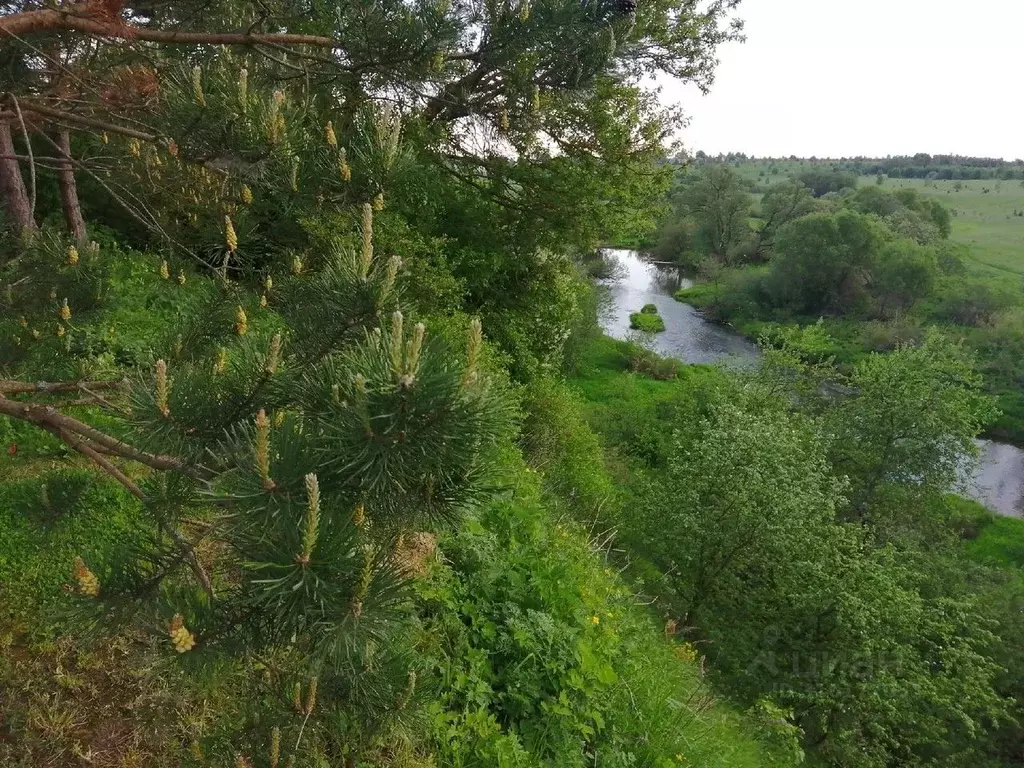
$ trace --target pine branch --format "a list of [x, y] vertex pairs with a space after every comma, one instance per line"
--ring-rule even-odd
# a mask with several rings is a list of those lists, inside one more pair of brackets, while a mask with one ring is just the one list
[[[42, 406], [11, 401], [0, 395], [0, 413], [5, 415], [32, 423], [57, 437], [74, 450], [90, 459], [137, 498], [144, 502], [149, 499], [135, 482], [103, 454], [107, 453], [123, 458], [134, 460], [156, 469], [174, 469], [195, 476], [193, 471], [177, 459], [145, 453], [59, 412], [50, 406]], [[185, 536], [168, 524], [161, 524], [161, 528], [174, 540], [210, 598], [214, 597], [212, 582], [195, 553], [194, 548]], [[29, 391], [73, 391], [74, 383], [47, 384], [42, 382]], [[111, 384], [111, 382], [98, 382], [95, 384]], [[87, 439], [96, 442], [95, 446], [90, 444]], [[3, 382], [7, 384], [17, 384], [17, 382]]]
[[[64, 110], [60, 110], [40, 104], [34, 101], [26, 101], [21, 103], [25, 111], [65, 121], [74, 124], [145, 141], [152, 142], [159, 138], [156, 134], [137, 130], [94, 118], [88, 117]], [[13, 113], [0, 112], [0, 120], [9, 119], [18, 117]]]
[[112, 454], [128, 460], [136, 461], [157, 470], [166, 471], [178, 471], [196, 478], [202, 478], [202, 473], [173, 457], [151, 454], [133, 447], [57, 410], [49, 405], [19, 402], [0, 397], [0, 414], [27, 422], [52, 432], [56, 429], [60, 438], [66, 442], [64, 435], [68, 434], [91, 441], [105, 448]]
[[13, 395], [30, 393], [45, 394], [76, 392], [84, 392], [90, 394], [94, 391], [101, 390], [120, 389], [126, 386], [125, 380], [81, 381], [47, 382], [42, 381], [34, 383], [0, 379], [0, 395]]
[[121, 19], [100, 19], [93, 17], [102, 4], [84, 3], [71, 3], [58, 9], [48, 9], [16, 13], [0, 19], [0, 38], [57, 31], [73, 31], [100, 38], [150, 42], [171, 45], [229, 45], [252, 46], [261, 44], [304, 45], [331, 48], [340, 47], [341, 43], [332, 38], [323, 36], [285, 33], [262, 33], [192, 32], [150, 29], [127, 24]]

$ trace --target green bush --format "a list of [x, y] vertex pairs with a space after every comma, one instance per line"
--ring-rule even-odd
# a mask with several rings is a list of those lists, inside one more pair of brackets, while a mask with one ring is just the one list
[[657, 333], [665, 331], [665, 325], [663, 319], [657, 314], [653, 314], [642, 312], [630, 313], [630, 327], [647, 333]]
[[[442, 537], [440, 544], [447, 566], [439, 566], [417, 590], [427, 661], [445, 684], [431, 710], [437, 763], [455, 766], [652, 766], [668, 768], [687, 764], [726, 768], [763, 765], [755, 741], [735, 732], [738, 716], [713, 700], [703, 684], [692, 648], [663, 638], [661, 630], [632, 599], [630, 591], [594, 550], [584, 530], [569, 520], [556, 520], [541, 503], [539, 477], [511, 455], [507, 469], [513, 477], [506, 499], [488, 505], [462, 529]], [[535, 400], [543, 416], [554, 416], [559, 423], [538, 447], [542, 457], [559, 442], [577, 452], [590, 448], [562, 430], [574, 421], [573, 413], [556, 414], [571, 402], [552, 389]], [[578, 472], [569, 460], [549, 466], [548, 475], [560, 475], [552, 487], [566, 489]]]

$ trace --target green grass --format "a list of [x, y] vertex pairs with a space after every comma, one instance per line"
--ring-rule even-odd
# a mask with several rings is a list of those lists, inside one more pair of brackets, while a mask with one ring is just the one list
[[[973, 265], [978, 274], [1014, 279], [1024, 275], [1024, 217], [1014, 216], [1014, 212], [1024, 211], [1024, 188], [1020, 180], [937, 180], [893, 178], [884, 177], [882, 186], [886, 189], [914, 188], [925, 195], [937, 199], [954, 212], [951, 240], [969, 246]], [[816, 166], [808, 160], [779, 160], [740, 163], [732, 166], [742, 177], [762, 187], [773, 185]], [[876, 176], [862, 176], [857, 180], [860, 186], [876, 184]], [[774, 168], [776, 173], [769, 173], [768, 168]]]
[[1024, 519], [993, 515], [988, 512], [980, 526], [978, 536], [966, 543], [966, 550], [971, 557], [981, 563], [1011, 568], [1024, 568]]
[[[1003, 277], [1012, 279], [1013, 275], [1024, 276], [1024, 217], [1012, 215], [1024, 210], [1024, 188], [1019, 180], [976, 180], [966, 181], [910, 179], [886, 179], [882, 186], [887, 189], [913, 188], [940, 201], [954, 212], [951, 240], [970, 246], [972, 260], [982, 267], [981, 273], [1001, 273]], [[859, 184], [875, 184], [874, 177], [860, 177]]]
[[635, 312], [630, 314], [630, 327], [634, 329], [649, 333], [657, 333], [665, 331], [665, 325], [663, 320], [660, 315], [644, 312]]

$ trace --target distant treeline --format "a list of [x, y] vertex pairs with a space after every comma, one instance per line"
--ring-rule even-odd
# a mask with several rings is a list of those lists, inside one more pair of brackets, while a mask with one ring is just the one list
[[[860, 157], [835, 159], [821, 158], [799, 158], [794, 155], [782, 158], [759, 158], [741, 153], [730, 153], [711, 156], [699, 151], [694, 158], [699, 162], [716, 161], [735, 163], [756, 162], [770, 166], [774, 163], [808, 162], [827, 166], [861, 175], [874, 175], [883, 174], [893, 178], [951, 179], [958, 180], [996, 179], [1024, 179], [1024, 159], [1009, 161], [997, 158], [983, 158], [953, 155], [930, 155], [922, 152], [911, 156], [895, 156], [883, 158], [870, 158]], [[681, 157], [672, 162], [685, 162]]]

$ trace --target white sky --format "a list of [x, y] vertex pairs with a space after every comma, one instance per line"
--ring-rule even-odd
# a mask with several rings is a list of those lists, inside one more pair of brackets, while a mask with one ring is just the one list
[[681, 104], [692, 123], [679, 134], [690, 152], [744, 152], [750, 155], [819, 157], [904, 155], [921, 152], [1007, 158], [1024, 157], [1024, 0], [743, 0], [737, 15], [746, 21], [746, 43], [723, 46], [719, 52], [720, 64], [709, 96], [674, 82], [664, 85], [663, 99]]

